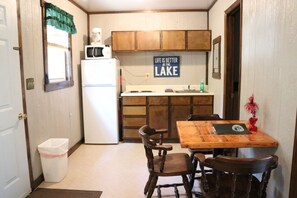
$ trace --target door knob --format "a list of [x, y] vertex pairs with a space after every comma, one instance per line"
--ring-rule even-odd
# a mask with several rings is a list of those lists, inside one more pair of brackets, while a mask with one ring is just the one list
[[19, 113], [18, 115], [18, 119], [21, 120], [23, 120], [27, 118], [27, 115], [23, 113]]

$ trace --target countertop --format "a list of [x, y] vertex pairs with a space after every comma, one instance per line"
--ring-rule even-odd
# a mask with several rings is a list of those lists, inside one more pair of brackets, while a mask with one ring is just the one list
[[[194, 92], [178, 93], [174, 91], [179, 90], [184, 90], [188, 88], [188, 85], [165, 85], [167, 86], [161, 85], [146, 85], [144, 86], [126, 86], [126, 91], [121, 94], [121, 96], [210, 96], [214, 95], [214, 93], [207, 91], [202, 93], [200, 92]], [[190, 89], [193, 90], [198, 90], [199, 85], [190, 85]], [[174, 92], [165, 92], [166, 89], [170, 89]]]

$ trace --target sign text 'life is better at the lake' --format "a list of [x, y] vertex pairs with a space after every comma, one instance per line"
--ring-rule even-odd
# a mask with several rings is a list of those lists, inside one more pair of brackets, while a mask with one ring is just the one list
[[180, 75], [180, 57], [178, 56], [154, 56], [154, 77], [179, 77]]

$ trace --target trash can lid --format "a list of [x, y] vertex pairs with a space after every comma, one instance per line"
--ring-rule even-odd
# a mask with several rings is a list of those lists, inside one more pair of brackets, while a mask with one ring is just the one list
[[38, 150], [40, 153], [55, 154], [63, 154], [67, 152], [68, 151], [68, 147], [69, 139], [65, 138], [51, 138], [46, 141], [38, 145]]

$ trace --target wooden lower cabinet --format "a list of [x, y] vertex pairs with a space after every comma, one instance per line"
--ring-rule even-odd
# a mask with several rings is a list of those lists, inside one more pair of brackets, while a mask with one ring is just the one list
[[165, 138], [166, 141], [177, 142], [179, 141], [178, 133], [177, 132], [176, 121], [182, 120], [186, 120], [189, 114], [213, 114], [213, 96], [145, 96], [138, 97], [134, 96], [124, 96], [123, 99], [123, 113], [122, 118], [123, 130], [123, 140], [126, 141], [138, 142], [141, 141], [138, 131], [139, 128], [144, 125], [148, 125], [153, 128], [158, 129], [168, 129], [168, 132]]
[[213, 96], [194, 96], [193, 99], [193, 103], [192, 101], [193, 107], [193, 114], [203, 115], [208, 114], [212, 114], [213, 112]]
[[181, 120], [185, 121], [191, 112], [190, 109], [192, 108], [189, 106], [171, 106], [170, 110], [170, 114], [171, 118], [170, 123], [171, 128], [170, 132], [171, 132], [170, 136], [172, 139], [176, 139], [180, 138], [178, 136], [176, 124], [176, 121], [181, 121]]
[[[168, 106], [150, 106], [148, 112], [148, 125], [153, 128], [158, 129], [168, 129]], [[168, 132], [165, 136], [165, 138], [168, 138]]]
[[202, 105], [198, 106], [193, 106], [193, 114], [203, 115], [208, 114], [212, 114], [213, 112], [213, 107], [209, 105], [201, 106]]

